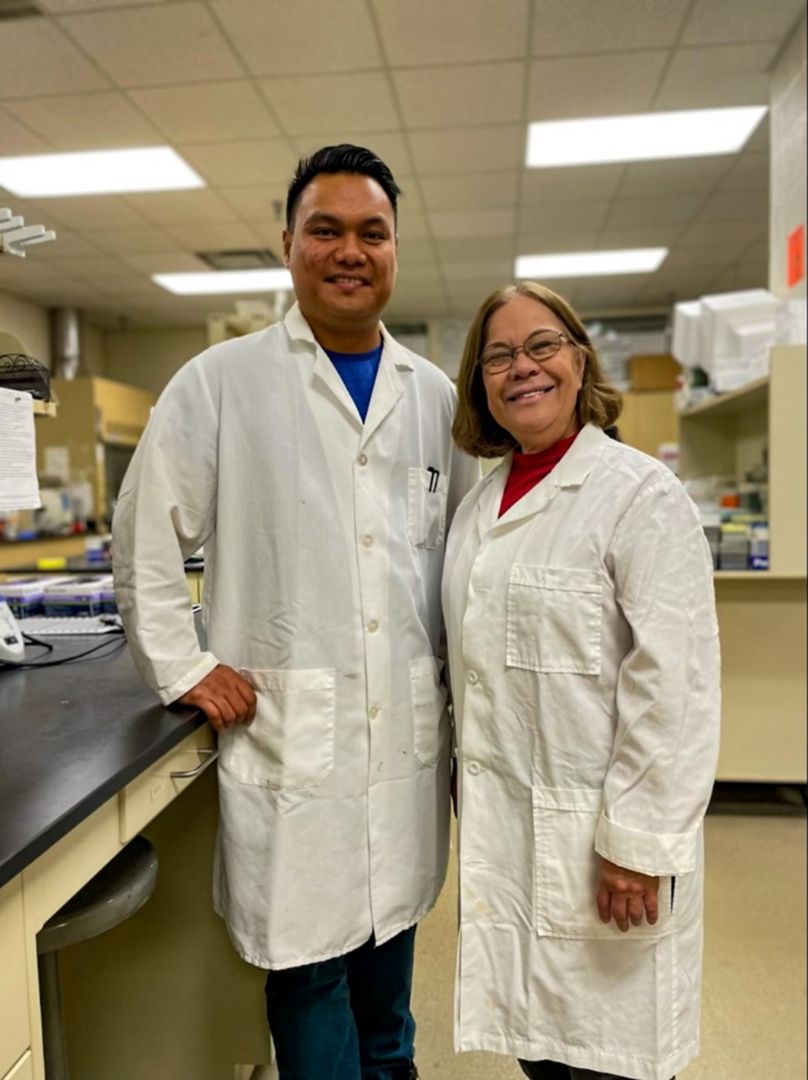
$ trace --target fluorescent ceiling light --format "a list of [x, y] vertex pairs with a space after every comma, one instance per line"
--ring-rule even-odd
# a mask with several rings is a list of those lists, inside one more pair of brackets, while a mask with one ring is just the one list
[[582, 277], [651, 272], [656, 271], [669, 252], [667, 248], [645, 248], [610, 251], [601, 251], [518, 256], [516, 260], [515, 273], [517, 278], [536, 279], [572, 277]]
[[206, 186], [200, 176], [170, 147], [148, 147], [128, 149], [32, 155], [0, 158], [0, 185], [19, 197], [44, 197], [125, 193], [199, 188]]
[[739, 151], [767, 111], [767, 107], [759, 106], [649, 113], [644, 114], [533, 123], [529, 125], [526, 163], [528, 167], [540, 168], [727, 154]]
[[208, 295], [232, 293], [257, 293], [283, 291], [291, 291], [292, 287], [291, 275], [288, 270], [279, 268], [249, 270], [175, 273], [164, 273], [152, 275], [152, 280], [161, 287], [175, 294], [182, 295]]

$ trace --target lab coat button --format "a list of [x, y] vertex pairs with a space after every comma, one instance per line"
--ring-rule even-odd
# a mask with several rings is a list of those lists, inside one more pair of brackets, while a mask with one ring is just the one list
[[359, 455], [358, 460], [359, 465], [364, 466], [368, 463], [368, 458], [366, 454], [363, 453]]
[[367, 628], [368, 632], [372, 633], [376, 633], [379, 628], [379, 623], [375, 620], [371, 620], [368, 624]]
[[480, 765], [476, 762], [473, 761], [468, 764], [467, 770], [469, 774], [474, 776], [478, 775], [481, 771]]
[[468, 682], [474, 685], [479, 682], [479, 677], [476, 671], [470, 670], [467, 676]]
[[377, 718], [379, 714], [379, 709], [375, 706], [371, 706], [368, 710], [368, 717], [372, 720]]
[[367, 548], [371, 547], [374, 542], [373, 537], [369, 535], [365, 535], [362, 539], [362, 545]]

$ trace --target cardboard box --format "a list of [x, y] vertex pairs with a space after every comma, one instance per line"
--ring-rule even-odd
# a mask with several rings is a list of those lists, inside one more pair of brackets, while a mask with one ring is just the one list
[[676, 386], [676, 380], [682, 369], [680, 364], [669, 354], [659, 354], [657, 355], [637, 355], [630, 357], [628, 362], [630, 387], [632, 391], [653, 391], [674, 390]]

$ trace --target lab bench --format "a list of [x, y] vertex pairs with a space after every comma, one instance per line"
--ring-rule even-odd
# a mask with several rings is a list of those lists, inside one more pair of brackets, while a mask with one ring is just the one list
[[[111, 932], [64, 951], [62, 967], [68, 1047], [85, 1080], [108, 1080], [112, 1061], [117, 1080], [159, 1075], [164, 1080], [222, 1077], [223, 1055], [230, 1063], [269, 1060], [269, 1051], [261, 1009], [261, 973], [237, 959], [220, 921], [212, 914], [210, 894], [211, 861], [217, 814], [215, 770], [205, 768], [215, 758], [215, 737], [199, 711], [162, 708], [142, 683], [125, 646], [113, 655], [63, 666], [0, 671], [0, 957], [0, 1079], [44, 1080], [35, 936], [47, 920], [142, 830], [156, 846], [161, 863], [156, 892], [141, 912]], [[58, 640], [53, 656], [73, 654], [100, 639]], [[228, 1009], [223, 1023], [220, 994], [227, 993], [238, 1017]], [[150, 1015], [147, 1031], [136, 1018]], [[217, 972], [215, 988], [207, 979]]]

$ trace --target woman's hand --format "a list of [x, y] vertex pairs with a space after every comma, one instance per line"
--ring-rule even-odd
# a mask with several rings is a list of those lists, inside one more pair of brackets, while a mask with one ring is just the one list
[[658, 920], [658, 900], [659, 878], [622, 868], [600, 856], [600, 868], [596, 899], [599, 916], [602, 922], [608, 923], [612, 917], [621, 931], [626, 932], [631, 925], [640, 926], [644, 915], [651, 926]]

